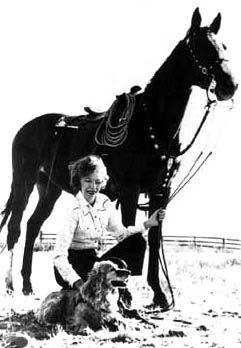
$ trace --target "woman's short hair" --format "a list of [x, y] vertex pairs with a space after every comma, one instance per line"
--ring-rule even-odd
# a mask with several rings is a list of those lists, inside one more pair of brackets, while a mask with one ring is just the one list
[[94, 155], [88, 155], [74, 162], [68, 166], [70, 173], [70, 184], [73, 190], [74, 194], [76, 194], [81, 188], [81, 184], [80, 182], [81, 178], [85, 177], [92, 174], [95, 170], [97, 170], [101, 173], [103, 182], [100, 189], [104, 189], [106, 185], [109, 178], [106, 167], [101, 158], [101, 157]]

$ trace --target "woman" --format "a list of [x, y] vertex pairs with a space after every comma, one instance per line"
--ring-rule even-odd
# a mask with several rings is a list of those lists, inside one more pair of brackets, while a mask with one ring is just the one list
[[[54, 263], [56, 280], [60, 286], [67, 289], [80, 286], [87, 278], [87, 275], [96, 261], [104, 260], [115, 257], [123, 259], [127, 264], [128, 268], [134, 276], [142, 273], [142, 268], [145, 254], [146, 242], [142, 235], [149, 228], [158, 225], [159, 221], [164, 218], [165, 212], [161, 209], [154, 212], [148, 220], [139, 225], [124, 227], [118, 214], [112, 203], [108, 197], [100, 192], [105, 186], [109, 178], [107, 174], [106, 168], [101, 158], [93, 155], [89, 155], [75, 162], [69, 166], [70, 172], [71, 184], [75, 195], [62, 225], [58, 232], [56, 241]], [[114, 247], [102, 255], [101, 255], [103, 240], [108, 233], [115, 237], [119, 243]]]

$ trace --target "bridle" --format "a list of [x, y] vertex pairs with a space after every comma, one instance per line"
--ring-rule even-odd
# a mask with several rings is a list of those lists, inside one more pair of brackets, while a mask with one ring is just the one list
[[[206, 90], [207, 98], [208, 100], [205, 113], [197, 130], [195, 133], [193, 138], [189, 144], [182, 150], [180, 152], [177, 156], [180, 156], [187, 152], [191, 147], [195, 141], [203, 126], [210, 112], [212, 106], [217, 104], [217, 99], [214, 93], [215, 91], [216, 83], [214, 69], [219, 66], [225, 61], [228, 61], [223, 58], [219, 58], [215, 60], [212, 64], [208, 65], [202, 63], [198, 58], [195, 52], [194, 48], [191, 43], [196, 35], [193, 31], [192, 33], [188, 33], [187, 37], [184, 39], [190, 55], [196, 66], [198, 70], [209, 82], [208, 86]], [[207, 30], [207, 35], [213, 44], [217, 46], [215, 42], [212, 38], [212, 34], [211, 31]], [[174, 135], [174, 139], [180, 131], [180, 124], [178, 130]]]
[[[215, 92], [216, 83], [214, 69], [222, 64], [223, 61], [227, 60], [223, 58], [216, 59], [213, 63], [208, 65], [201, 62], [196, 53], [192, 43], [196, 35], [195, 31], [187, 34], [186, 39], [185, 37], [184, 42], [188, 50], [188, 52], [197, 69], [208, 81], [208, 86], [206, 90], [207, 98], [208, 101], [206, 106], [206, 110], [198, 128], [189, 144], [174, 157], [178, 157], [183, 155], [185, 153], [191, 148], [200, 132], [211, 110], [211, 107], [217, 103], [217, 99], [214, 92]], [[173, 136], [171, 143], [172, 144], [174, 140], [179, 134], [181, 123]], [[212, 34], [211, 31], [207, 30], [207, 35], [214, 45], [217, 45], [212, 38]], [[169, 157], [168, 153], [163, 156], [164, 159]], [[153, 133], [152, 129], [151, 130]], [[171, 144], [169, 147], [170, 148]]]
[[[215, 61], [208, 65], [201, 62], [199, 58], [198, 58], [194, 48], [192, 44], [192, 41], [194, 41], [196, 35], [195, 31], [187, 34], [186, 38], [184, 39], [186, 46], [187, 47], [191, 57], [200, 73], [211, 80], [215, 79], [214, 69], [222, 64], [223, 61], [227, 60], [223, 58], [219, 58], [215, 60]], [[206, 30], [208, 31], [206, 32], [207, 36], [214, 45], [217, 46], [213, 38], [212, 39], [212, 34], [210, 30]]]
[[[218, 57], [215, 61], [209, 64], [202, 62], [195, 51], [193, 43], [198, 33], [192, 31], [187, 33], [187, 34], [183, 41], [184, 45], [187, 49], [187, 53], [193, 62], [195, 67], [200, 74], [208, 81], [206, 91], [207, 96], [207, 100], [206, 110], [201, 122], [193, 138], [187, 146], [177, 154], [174, 156], [170, 156], [170, 149], [172, 145], [174, 140], [178, 136], [181, 126], [181, 122], [175, 132], [169, 145], [167, 152], [161, 154], [161, 159], [165, 160], [170, 157], [178, 157], [182, 155], [188, 151], [191, 147], [196, 139], [202, 128], [210, 112], [212, 107], [217, 104], [217, 99], [215, 93], [216, 84], [215, 73], [215, 69], [221, 65], [226, 59]], [[160, 152], [160, 146], [158, 138], [155, 134], [155, 128], [150, 124], [148, 128], [149, 134], [153, 148], [156, 153]], [[207, 28], [206, 33], [208, 38], [218, 50], [219, 49], [215, 41], [212, 37], [212, 32]], [[147, 110], [147, 106], [145, 102], [144, 105], [145, 112]]]
[[[209, 81], [209, 85], [207, 88], [207, 95], [208, 101], [214, 100], [214, 97], [216, 102], [216, 98], [214, 93], [216, 85], [215, 74], [215, 69], [219, 67], [223, 62], [228, 62], [228, 60], [224, 58], [219, 57], [210, 64], [208, 65], [201, 62], [199, 58], [198, 58], [192, 43], [195, 39], [196, 33], [194, 32], [189, 32], [184, 40], [185, 44], [188, 49], [189, 54], [194, 62], [197, 68], [201, 75]], [[210, 41], [215, 46], [218, 51], [220, 49], [212, 36], [213, 35], [211, 31], [207, 28], [206, 33], [207, 37]], [[212, 100], [210, 96], [212, 92]]]

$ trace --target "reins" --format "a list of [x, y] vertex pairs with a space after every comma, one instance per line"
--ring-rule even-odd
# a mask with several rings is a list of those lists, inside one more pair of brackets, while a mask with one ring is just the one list
[[183, 189], [198, 172], [212, 154], [211, 150], [194, 172], [190, 175], [193, 169], [198, 161], [201, 157], [203, 153], [201, 152], [190, 169], [187, 174], [171, 195], [168, 200], [168, 203]]
[[[211, 82], [209, 87], [206, 92], [208, 101], [206, 107], [205, 105], [206, 111], [200, 123], [200, 124], [195, 133], [192, 140], [190, 142], [184, 149], [180, 151], [176, 157], [182, 156], [183, 155], [192, 147], [198, 136], [206, 120], [210, 113], [212, 106], [213, 108], [214, 109], [217, 105], [217, 100], [216, 98], [212, 99], [211, 98], [210, 96], [213, 92], [215, 88], [216, 84], [215, 80], [213, 79]], [[172, 143], [176, 136], [179, 134], [180, 130], [181, 124], [180, 124], [178, 129], [174, 135], [171, 143]], [[231, 106], [230, 109], [231, 110], [233, 106]], [[232, 102], [233, 104], [233, 99]]]
[[[162, 231], [162, 226], [160, 222], [158, 228], [158, 233], [160, 237], [160, 245], [161, 251], [159, 251], [158, 255], [158, 259], [161, 266], [162, 270], [163, 273], [168, 286], [169, 291], [171, 296], [171, 302], [166, 307], [161, 310], [161, 312], [165, 312], [170, 310], [174, 308], [175, 306], [175, 301], [173, 289], [171, 284], [166, 261], [164, 249], [164, 243]], [[167, 204], [171, 202], [176, 195], [185, 187], [198, 172], [211, 155], [212, 153], [213, 152], [209, 152], [209, 153], [204, 159], [194, 172], [190, 175], [193, 169], [201, 157], [203, 153], [201, 152], [188, 172], [184, 178], [174, 191], [167, 201]]]
[[171, 302], [166, 307], [161, 310], [161, 312], [165, 312], [170, 310], [174, 308], [175, 306], [175, 301], [173, 289], [171, 284], [166, 261], [164, 249], [164, 242], [162, 232], [162, 228], [160, 223], [158, 229], [159, 231], [160, 239], [161, 253], [161, 255], [159, 251], [158, 257], [161, 267], [167, 283], [171, 296]]
[[[196, 131], [192, 139], [188, 145], [182, 150], [179, 152], [177, 157], [184, 155], [193, 145], [197, 138], [204, 124], [207, 119], [207, 118], [210, 113], [211, 107], [216, 102], [215, 100], [211, 100], [209, 99], [207, 104], [206, 107], [207, 109], [201, 121], [199, 126]], [[175, 136], [177, 135], [176, 133]]]
[[[167, 283], [171, 298], [171, 302], [166, 307], [161, 310], [161, 312], [165, 312], [170, 310], [175, 307], [175, 300], [172, 286], [171, 284], [167, 266], [164, 249], [164, 242], [162, 232], [162, 227], [159, 223], [158, 232], [160, 237], [160, 241], [161, 251], [159, 251], [158, 257], [160, 265], [161, 265], [162, 271]], [[199, 165], [193, 173], [192, 172], [198, 162], [203, 154], [201, 151], [195, 160], [193, 164], [187, 173], [171, 195], [168, 199], [166, 205], [171, 202], [176, 195], [188, 184], [206, 162], [213, 152], [209, 152], [209, 153]], [[216, 105], [216, 100], [211, 100], [209, 93], [211, 91], [211, 87], [214, 88], [214, 83], [211, 83], [207, 91], [207, 95], [208, 101], [206, 107], [207, 109], [192, 139], [188, 145], [181, 151], [177, 154], [176, 158], [185, 154], [193, 145], [201, 131], [202, 128], [210, 112], [211, 106], [215, 103]], [[181, 124], [180, 124], [172, 139], [171, 144], [174, 140], [178, 135], [180, 131]], [[167, 154], [166, 159], [171, 158]]]
[[7, 246], [7, 245], [6, 241], [2, 246], [0, 252], [0, 254], [4, 251]]

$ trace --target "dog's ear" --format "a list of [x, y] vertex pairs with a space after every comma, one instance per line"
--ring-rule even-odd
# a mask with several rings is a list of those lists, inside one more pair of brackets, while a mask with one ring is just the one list
[[93, 276], [97, 277], [99, 281], [105, 282], [106, 276], [107, 274], [110, 270], [112, 267], [114, 270], [114, 265], [109, 261], [101, 261], [99, 262], [95, 262], [94, 266], [93, 267], [91, 272], [92, 276]]
[[85, 300], [90, 303], [96, 307], [100, 306], [101, 305], [103, 301], [103, 297], [105, 296], [105, 290], [103, 286], [103, 282], [105, 281], [106, 275], [106, 271], [104, 271], [104, 267], [103, 262], [96, 262], [88, 275], [88, 278], [85, 284], [82, 289], [82, 294]]

